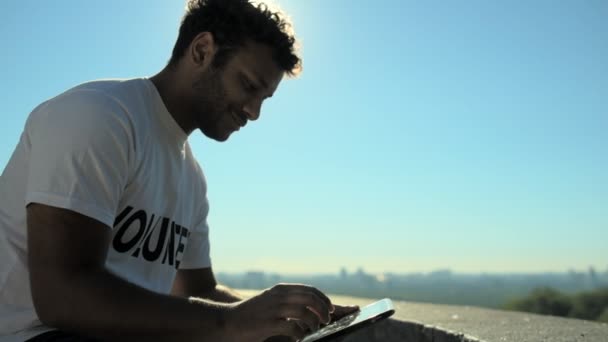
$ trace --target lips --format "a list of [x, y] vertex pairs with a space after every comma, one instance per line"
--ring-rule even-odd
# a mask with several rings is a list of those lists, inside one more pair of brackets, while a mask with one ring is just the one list
[[247, 117], [237, 112], [232, 112], [232, 116], [234, 120], [238, 127], [243, 127], [246, 125], [247, 121]]

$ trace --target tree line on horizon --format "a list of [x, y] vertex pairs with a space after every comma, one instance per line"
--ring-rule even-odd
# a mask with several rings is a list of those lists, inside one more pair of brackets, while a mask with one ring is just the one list
[[575, 294], [567, 294], [550, 287], [541, 287], [533, 290], [527, 297], [519, 299], [513, 300], [505, 304], [503, 308], [508, 310], [528, 312], [532, 313], [596, 321], [608, 323], [608, 287], [604, 287], [589, 291], [580, 292]]

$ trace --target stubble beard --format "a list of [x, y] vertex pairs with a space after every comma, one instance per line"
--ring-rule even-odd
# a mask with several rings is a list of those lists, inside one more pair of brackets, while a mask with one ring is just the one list
[[205, 136], [218, 141], [226, 141], [231, 132], [226, 132], [225, 128], [221, 125], [223, 117], [229, 113], [228, 106], [224, 104], [227, 98], [225, 89], [222, 84], [221, 79], [221, 74], [220, 69], [212, 68], [199, 75], [201, 76], [191, 85], [197, 94], [200, 94], [197, 100], [197, 126]]

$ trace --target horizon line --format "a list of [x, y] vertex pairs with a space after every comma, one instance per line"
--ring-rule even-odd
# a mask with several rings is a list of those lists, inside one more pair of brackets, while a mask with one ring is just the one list
[[[571, 268], [559, 271], [555, 270], [535, 271], [464, 271], [454, 270], [446, 268], [427, 271], [385, 271], [379, 272], [367, 271], [364, 269], [358, 269], [354, 271], [350, 271], [346, 270], [346, 274], [350, 275], [357, 274], [361, 271], [365, 274], [370, 275], [385, 275], [389, 274], [400, 275], [410, 275], [419, 274], [428, 275], [436, 273], [447, 273], [461, 275], [530, 275], [553, 274], [583, 273], [587, 274], [591, 272], [591, 270], [598, 274], [608, 274], [608, 266], [604, 269], [600, 269], [591, 266], [585, 269], [579, 269]], [[291, 272], [269, 271], [257, 269], [249, 269], [251, 270], [231, 271], [216, 271], [217, 274], [237, 274], [258, 273], [262, 273], [270, 275], [289, 276], [309, 276], [313, 275], [317, 276], [322, 275], [338, 275], [342, 272], [340, 270], [333, 272]]]

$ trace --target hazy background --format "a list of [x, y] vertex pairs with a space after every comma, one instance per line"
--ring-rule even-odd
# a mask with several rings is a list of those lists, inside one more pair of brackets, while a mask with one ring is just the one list
[[[608, 268], [608, 2], [600, 0], [540, 1], [407, 1], [283, 0], [278, 2], [291, 16], [303, 48], [304, 72], [298, 80], [285, 80], [276, 95], [265, 104], [261, 118], [223, 144], [207, 140], [197, 131], [189, 140], [208, 178], [212, 253], [215, 272], [239, 272], [255, 270], [285, 274], [335, 273], [344, 267], [352, 274], [360, 267], [369, 273], [429, 271], [448, 268], [458, 272], [538, 272]], [[81, 82], [102, 78], [150, 77], [164, 66], [173, 47], [184, 6], [183, 1], [150, 0], [60, 1], [1, 0], [0, 5], [0, 91], [2, 111], [0, 130], [0, 167], [6, 165], [30, 111], [41, 102]]]

